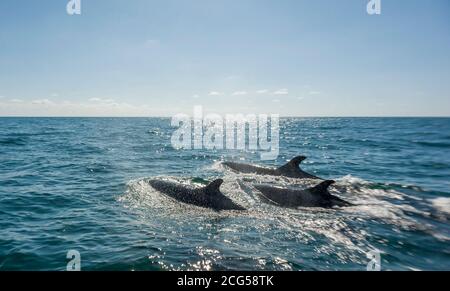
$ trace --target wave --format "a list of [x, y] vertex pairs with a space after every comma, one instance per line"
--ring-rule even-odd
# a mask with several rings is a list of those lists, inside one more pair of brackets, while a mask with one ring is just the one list
[[437, 142], [421, 141], [415, 141], [416, 144], [428, 147], [443, 148], [450, 148], [450, 143], [441, 142]]
[[24, 138], [16, 137], [18, 138], [6, 138], [0, 139], [0, 143], [1, 145], [22, 146], [27, 145], [27, 140]]

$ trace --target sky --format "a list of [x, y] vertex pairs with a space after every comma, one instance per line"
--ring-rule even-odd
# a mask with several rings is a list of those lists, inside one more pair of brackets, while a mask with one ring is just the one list
[[450, 0], [381, 0], [381, 15], [369, 15], [366, 10], [367, 0], [157, 0], [81, 0], [81, 15], [68, 15], [66, 11], [67, 0], [1, 0], [0, 5], [0, 116], [171, 116], [178, 113], [192, 114], [194, 105], [202, 105], [205, 112], [224, 114], [228, 113], [279, 114], [283, 116], [450, 116]]

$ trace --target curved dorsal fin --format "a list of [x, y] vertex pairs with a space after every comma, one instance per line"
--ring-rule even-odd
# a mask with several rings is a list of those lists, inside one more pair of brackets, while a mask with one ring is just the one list
[[304, 156], [298, 156], [292, 159], [286, 164], [279, 168], [291, 168], [298, 169], [301, 162], [305, 160], [307, 158]]
[[333, 180], [327, 180], [312, 188], [321, 193], [328, 193], [328, 191], [327, 191], [330, 186], [336, 182]]
[[290, 161], [289, 162], [290, 165], [298, 168], [303, 161], [307, 159], [306, 158], [305, 156], [298, 156], [294, 158]]
[[223, 183], [224, 181], [222, 179], [218, 179], [211, 182], [211, 183], [204, 187], [204, 190], [208, 193], [215, 193], [220, 192], [220, 187]]

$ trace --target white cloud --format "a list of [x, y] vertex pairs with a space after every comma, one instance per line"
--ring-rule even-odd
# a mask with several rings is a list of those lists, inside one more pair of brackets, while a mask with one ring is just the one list
[[306, 99], [302, 96], [296, 98], [299, 100], [301, 100], [299, 101]]
[[57, 93], [53, 93], [52, 92], [51, 97], [59, 97], [59, 94]]
[[278, 99], [273, 99], [272, 102], [276, 103], [280, 103], [280, 100]]
[[276, 95], [285, 95], [289, 94], [289, 93], [288, 89], [280, 89], [276, 91], [273, 93]]
[[256, 91], [257, 94], [263, 94], [268, 93], [268, 90], [267, 89], [264, 89]]
[[54, 105], [54, 102], [53, 102], [48, 99], [41, 99], [37, 100], [33, 100], [31, 103], [35, 105]]
[[11, 99], [10, 102], [15, 103], [23, 103], [23, 100], [15, 98], [13, 99]]
[[115, 100], [113, 99], [108, 99], [93, 97], [95, 98], [90, 98], [89, 100], [90, 102], [105, 103], [115, 103]]
[[224, 95], [224, 93], [216, 91], [211, 91], [209, 94], [209, 96], [217, 96]]
[[237, 91], [232, 94], [234, 96], [247, 95], [247, 92], [245, 91]]
[[201, 97], [197, 94], [195, 94], [191, 97], [195, 99], [197, 99]]

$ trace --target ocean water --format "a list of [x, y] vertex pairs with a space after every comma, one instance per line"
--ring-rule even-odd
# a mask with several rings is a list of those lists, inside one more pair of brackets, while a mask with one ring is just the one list
[[[66, 255], [70, 249], [81, 253], [81, 270], [365, 270], [369, 261], [367, 253], [374, 250], [380, 251], [381, 270], [450, 270], [450, 118], [290, 118], [281, 120], [280, 155], [276, 161], [261, 162], [257, 153], [241, 151], [176, 150], [171, 147], [170, 138], [173, 131], [169, 119], [157, 118], [0, 118], [0, 270], [65, 270], [68, 262]], [[261, 203], [251, 184], [260, 182], [289, 186], [307, 187], [315, 182], [282, 178], [235, 174], [219, 166], [221, 160], [234, 160], [268, 165], [280, 165], [298, 154], [309, 156], [302, 166], [305, 171], [337, 181], [331, 192], [358, 206], [342, 209], [286, 209]], [[225, 211], [220, 213], [175, 202], [152, 189], [147, 182], [151, 177], [162, 177], [198, 186], [219, 177], [226, 181], [221, 189], [228, 196], [249, 210], [242, 212]]]

